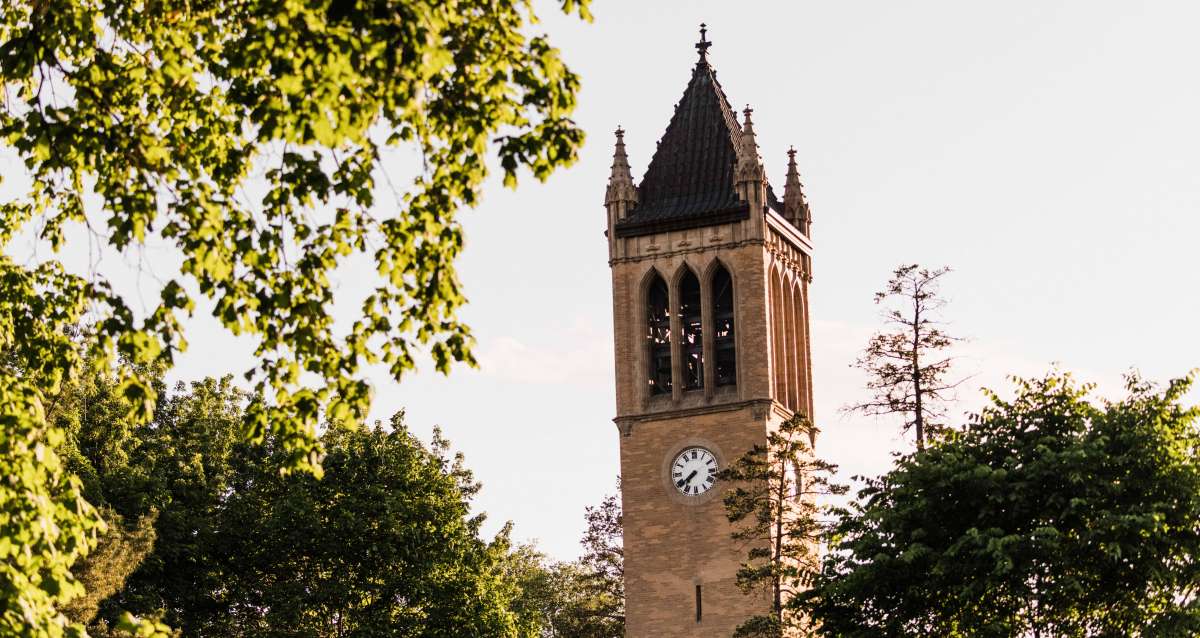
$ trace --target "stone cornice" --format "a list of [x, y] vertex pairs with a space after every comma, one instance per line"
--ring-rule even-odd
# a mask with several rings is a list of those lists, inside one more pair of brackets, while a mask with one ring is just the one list
[[736, 411], [748, 408], [755, 409], [756, 418], [765, 418], [769, 410], [784, 419], [790, 418], [793, 413], [774, 399], [768, 398], [759, 398], [740, 401], [645, 413], [617, 416], [613, 420], [623, 436], [630, 436], [635, 424], [649, 423], [654, 421], [671, 420], [724, 412]]
[[737, 241], [724, 241], [717, 243], [695, 245], [690, 244], [684, 247], [668, 250], [654, 251], [647, 254], [609, 259], [610, 267], [617, 264], [634, 263], [650, 260], [656, 260], [672, 256], [705, 252], [710, 250], [731, 249], [754, 245], [765, 246], [766, 242], [762, 239], [753, 238]]
[[811, 256], [814, 249], [812, 242], [806, 237], [790, 222], [778, 213], [773, 210], [767, 209], [766, 216], [769, 226], [796, 248], [807, 255]]

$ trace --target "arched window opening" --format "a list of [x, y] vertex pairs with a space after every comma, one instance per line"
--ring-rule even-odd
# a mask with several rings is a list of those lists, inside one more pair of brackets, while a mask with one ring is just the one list
[[649, 288], [647, 301], [648, 317], [649, 366], [648, 378], [651, 394], [670, 394], [672, 387], [670, 316], [667, 285], [661, 276], [656, 276]]
[[682, 322], [682, 349], [684, 360], [684, 389], [690, 390], [703, 388], [703, 363], [702, 322], [701, 307], [701, 291], [699, 281], [695, 274], [689, 270], [680, 281], [680, 299], [679, 312]]
[[718, 267], [712, 278], [714, 313], [715, 382], [717, 386], [736, 385], [736, 365], [733, 290], [732, 280], [728, 271], [723, 267]]

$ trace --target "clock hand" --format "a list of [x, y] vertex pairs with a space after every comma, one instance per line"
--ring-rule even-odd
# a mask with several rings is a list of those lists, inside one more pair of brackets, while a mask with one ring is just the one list
[[677, 487], [682, 487], [687, 484], [690, 480], [696, 476], [698, 472], [697, 470], [693, 470], [686, 478], [682, 479], [677, 483]]

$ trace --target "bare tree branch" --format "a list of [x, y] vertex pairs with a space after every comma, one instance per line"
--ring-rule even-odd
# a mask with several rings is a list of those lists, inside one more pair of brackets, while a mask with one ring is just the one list
[[868, 373], [867, 389], [874, 393], [868, 400], [842, 407], [842, 411], [877, 416], [896, 414], [904, 416], [903, 431], [915, 430], [918, 451], [922, 450], [930, 437], [944, 427], [945, 403], [953, 399], [951, 392], [966, 379], [948, 380], [954, 361], [954, 357], [944, 357], [932, 362], [928, 361], [961, 339], [943, 331], [944, 322], [936, 316], [947, 304], [939, 294], [940, 279], [952, 270], [946, 267], [931, 270], [912, 264], [898, 267], [884, 289], [873, 296], [876, 304], [895, 302], [901, 307], [886, 307], [881, 314], [885, 325], [897, 329], [893, 332], [878, 332], [870, 338], [862, 355], [851, 365]]

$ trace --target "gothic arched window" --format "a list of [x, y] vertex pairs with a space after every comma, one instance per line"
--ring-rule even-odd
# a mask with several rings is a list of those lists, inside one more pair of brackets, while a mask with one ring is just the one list
[[649, 358], [648, 380], [651, 394], [670, 394], [672, 387], [671, 338], [669, 305], [667, 283], [657, 274], [649, 287], [647, 297]]
[[704, 381], [704, 362], [702, 336], [701, 291], [699, 281], [694, 273], [688, 270], [680, 281], [679, 312], [682, 322], [682, 350], [684, 361], [684, 390], [702, 389]]
[[720, 386], [736, 384], [736, 356], [735, 347], [733, 283], [729, 272], [722, 266], [718, 266], [712, 278], [712, 289], [715, 360], [715, 385]]

